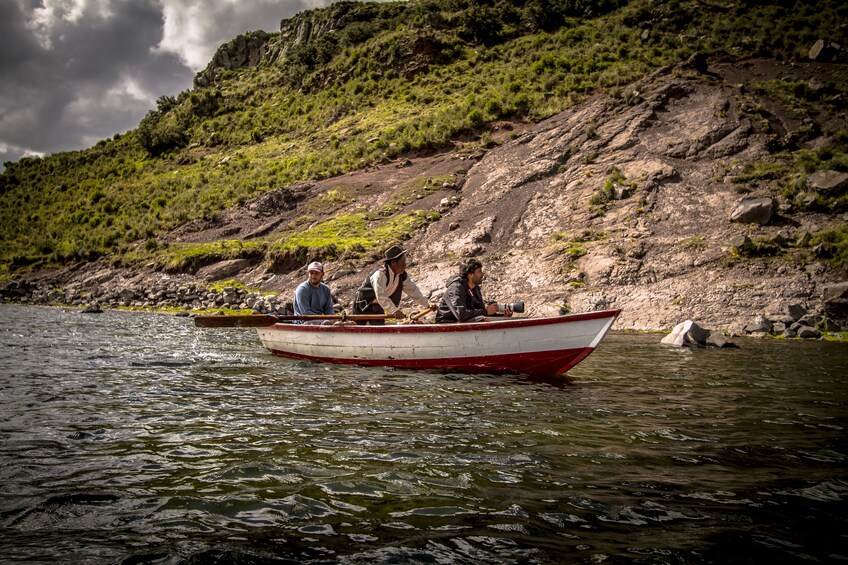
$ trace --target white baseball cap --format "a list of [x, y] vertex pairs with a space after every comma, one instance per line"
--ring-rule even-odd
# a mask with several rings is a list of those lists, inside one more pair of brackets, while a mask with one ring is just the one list
[[322, 264], [319, 262], [315, 261], [310, 263], [307, 268], [307, 272], [314, 271], [318, 271], [322, 273], [324, 272], [324, 268]]

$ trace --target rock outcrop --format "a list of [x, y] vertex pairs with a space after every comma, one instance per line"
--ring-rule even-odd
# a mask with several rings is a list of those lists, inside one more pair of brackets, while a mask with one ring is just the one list
[[213, 85], [223, 71], [252, 67], [262, 64], [271, 64], [280, 56], [279, 42], [271, 41], [272, 36], [265, 32], [260, 30], [238, 36], [218, 48], [206, 68], [195, 76], [193, 83], [196, 88]]
[[708, 347], [726, 348], [737, 347], [735, 343], [728, 339], [720, 332], [710, 330], [702, 327], [691, 320], [687, 320], [674, 327], [670, 333], [661, 340], [661, 343], [678, 347]]
[[[219, 47], [207, 67], [194, 77], [194, 87], [213, 86], [224, 71], [253, 67], [261, 65], [284, 64], [294, 49], [307, 44], [315, 43], [332, 34], [337, 33], [358, 22], [367, 22], [372, 25], [376, 20], [386, 28], [397, 14], [396, 11], [389, 10], [366, 3], [354, 2], [337, 2], [324, 9], [307, 10], [297, 13], [294, 17], [281, 20], [278, 34], [269, 34], [263, 31], [255, 31], [240, 35]], [[370, 33], [376, 33], [379, 26], [373, 26]], [[355, 31], [360, 34], [365, 33], [361, 28]]]

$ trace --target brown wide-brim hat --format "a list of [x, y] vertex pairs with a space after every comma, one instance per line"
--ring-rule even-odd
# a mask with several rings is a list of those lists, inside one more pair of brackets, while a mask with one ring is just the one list
[[393, 245], [386, 250], [384, 254], [385, 260], [389, 261], [397, 259], [406, 254], [406, 251], [401, 248], [401, 247], [397, 245]]

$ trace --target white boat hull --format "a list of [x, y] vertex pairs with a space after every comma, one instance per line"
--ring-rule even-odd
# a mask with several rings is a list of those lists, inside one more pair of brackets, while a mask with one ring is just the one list
[[501, 320], [478, 323], [454, 324], [400, 324], [380, 326], [353, 326], [277, 324], [257, 330], [261, 341], [268, 350], [277, 355], [320, 362], [425, 369], [441, 369], [465, 372], [515, 372], [531, 374], [563, 374], [591, 353], [610, 329], [618, 314], [618, 310], [602, 311], [547, 318], [505, 318]]

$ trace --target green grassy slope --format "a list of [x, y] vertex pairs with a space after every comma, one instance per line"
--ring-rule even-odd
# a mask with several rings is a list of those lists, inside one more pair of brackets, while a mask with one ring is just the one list
[[[7, 163], [0, 180], [0, 274], [111, 255], [124, 262], [162, 251], [155, 236], [196, 218], [207, 218], [270, 189], [299, 181], [330, 177], [412, 152], [446, 147], [457, 135], [488, 143], [487, 124], [503, 119], [536, 121], [564, 110], [599, 88], [622, 100], [632, 95], [625, 85], [657, 67], [686, 59], [694, 53], [773, 57], [782, 60], [804, 58], [814, 41], [824, 37], [846, 45], [846, 7], [836, 0], [779, 7], [760, 2], [692, 1], [539, 0], [530, 2], [451, 0], [412, 1], [408, 3], [340, 4], [313, 13], [342, 18], [348, 24], [312, 43], [291, 48], [284, 57], [266, 65], [219, 72], [215, 84], [161, 99], [135, 130], [101, 141], [92, 148]], [[419, 214], [399, 226], [385, 224], [392, 236], [419, 227], [428, 220]], [[308, 243], [277, 239], [260, 245], [281, 250]], [[366, 249], [373, 241], [352, 242], [350, 249]], [[836, 167], [846, 167], [844, 153], [837, 152]], [[230, 245], [236, 256], [249, 246]], [[357, 218], [338, 218], [356, 225]]]

